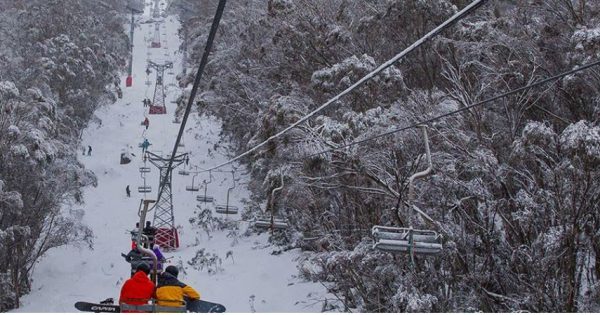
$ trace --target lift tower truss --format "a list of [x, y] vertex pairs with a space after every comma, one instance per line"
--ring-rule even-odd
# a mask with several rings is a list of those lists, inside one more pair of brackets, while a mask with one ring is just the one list
[[174, 66], [172, 62], [166, 62], [163, 64], [158, 64], [152, 61], [148, 61], [148, 68], [152, 68], [156, 70], [156, 83], [153, 98], [152, 104], [150, 105], [149, 114], [166, 114], [165, 97], [166, 97], [163, 79], [165, 69], [170, 69]]
[[154, 214], [153, 225], [156, 229], [155, 240], [155, 244], [166, 250], [172, 250], [179, 247], [178, 233], [175, 226], [173, 205], [172, 200], [172, 169], [182, 164], [185, 160], [187, 153], [180, 154], [174, 157], [172, 166], [168, 167], [171, 156], [163, 157], [151, 152], [146, 152], [148, 160], [159, 169], [160, 176], [157, 201], [154, 207]]

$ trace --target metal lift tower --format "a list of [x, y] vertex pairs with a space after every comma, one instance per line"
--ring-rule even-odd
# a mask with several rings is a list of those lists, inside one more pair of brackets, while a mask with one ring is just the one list
[[[154, 214], [153, 225], [156, 229], [155, 239], [155, 244], [166, 250], [172, 250], [179, 247], [179, 243], [178, 234], [175, 225], [172, 198], [172, 169], [169, 168], [170, 155], [164, 158], [151, 152], [146, 152], [148, 160], [160, 170], [160, 178], [158, 192], [157, 202], [154, 208]], [[183, 153], [174, 157], [172, 167], [174, 168], [182, 164], [185, 160], [187, 153]]]
[[160, 23], [158, 21], [156, 22], [155, 23], [155, 29], [153, 38], [150, 48], [159, 48], [161, 47], [160, 34], [160, 26], [159, 28]]
[[163, 82], [164, 74], [165, 69], [169, 69], [173, 67], [173, 62], [166, 62], [163, 64], [158, 64], [152, 61], [148, 61], [148, 68], [152, 68], [156, 70], [156, 82], [152, 104], [150, 105], [149, 114], [166, 114], [165, 98], [166, 96]]

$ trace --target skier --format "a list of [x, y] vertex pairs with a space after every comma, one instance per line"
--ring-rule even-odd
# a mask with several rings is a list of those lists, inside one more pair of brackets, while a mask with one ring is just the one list
[[150, 244], [147, 246], [144, 247], [148, 247], [152, 248], [152, 246], [154, 243], [154, 239], [156, 232], [156, 228], [152, 227], [150, 221], [146, 221], [146, 225], [143, 230], [143, 234], [146, 235]]
[[90, 156], [91, 156], [92, 149], [91, 145], [88, 145], [88, 151], [87, 155]]
[[153, 245], [153, 251], [157, 258], [157, 271], [159, 271], [159, 272], [163, 270], [163, 264], [166, 260], [166, 259], [160, 250], [160, 249], [159, 245], [155, 245], [157, 244]]
[[186, 167], [189, 163], [189, 155], [186, 155], [185, 161]]
[[173, 306], [178, 307], [183, 305], [184, 299], [188, 301], [187, 306], [200, 299], [200, 294], [191, 287], [181, 282], [177, 279], [178, 273], [178, 268], [172, 265], [167, 267], [163, 273], [158, 276], [158, 284], [155, 293], [158, 305], [165, 306]]
[[127, 197], [131, 197], [130, 193], [131, 193], [129, 185], [126, 186], [126, 191]]
[[[130, 263], [132, 268], [132, 277], [135, 269], [141, 264], [147, 264], [151, 270], [154, 268], [152, 260], [148, 257], [144, 257], [142, 253], [137, 249], [136, 242], [132, 240], [132, 248], [127, 255], [123, 254], [121, 256], [125, 258], [126, 262]], [[166, 260], [166, 259], [160, 250], [160, 248], [158, 245], [154, 245], [153, 249], [152, 249], [157, 258], [157, 268], [156, 268], [158, 272], [162, 272], [163, 264]]]
[[142, 154], [146, 153], [145, 152], [151, 144], [152, 143], [149, 143], [148, 139], [144, 139], [144, 142], [142, 144]]
[[148, 117], [145, 117], [144, 122], [143, 120], [143, 124], [146, 128], [146, 130], [148, 129], [149, 125], [149, 121]]
[[120, 293], [119, 304], [144, 305], [153, 297], [154, 287], [154, 283], [147, 277], [150, 273], [150, 267], [145, 263], [140, 263], [137, 267], [134, 275], [124, 283]]

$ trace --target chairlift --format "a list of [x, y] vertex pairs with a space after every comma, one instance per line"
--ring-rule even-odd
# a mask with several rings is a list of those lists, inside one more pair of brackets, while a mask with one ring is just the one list
[[151, 171], [150, 167], [146, 166], [143, 166], [139, 167], [140, 174], [141, 173], [149, 173]]
[[214, 198], [212, 196], [208, 196], [207, 193], [207, 188], [208, 184], [212, 182], [212, 173], [213, 172], [209, 171], [209, 181], [203, 180], [204, 188], [204, 194], [202, 195], [197, 195], [196, 200], [202, 202], [206, 203], [210, 203], [214, 202]]
[[187, 176], [191, 173], [190, 172], [184, 169], [182, 169], [178, 171], [179, 176], [180, 175]]
[[281, 182], [281, 186], [277, 187], [272, 190], [271, 197], [268, 207], [270, 209], [270, 215], [266, 213], [269, 212], [267, 208], [264, 215], [258, 217], [254, 224], [255, 228], [267, 229], [271, 229], [271, 231], [278, 230], [286, 230], [289, 226], [288, 222], [283, 218], [275, 215], [275, 192], [282, 190], [284, 186], [283, 174], [284, 173], [280, 172]]
[[215, 206], [215, 212], [228, 215], [229, 214], [237, 214], [238, 212], [238, 207], [229, 205], [229, 199], [231, 190], [233, 190], [236, 186], [234, 171], [232, 169], [233, 186], [229, 188], [228, 187], [227, 196], [227, 200], [225, 205], [219, 205]]
[[430, 230], [420, 230], [408, 228], [400, 228], [380, 226], [374, 226], [372, 229], [372, 235], [376, 240], [374, 248], [384, 251], [397, 252], [407, 252], [411, 250], [411, 241], [412, 243], [412, 249], [415, 254], [432, 255], [439, 254], [443, 248], [441, 242], [441, 235], [434, 231]]
[[413, 206], [414, 194], [414, 180], [424, 177], [430, 174], [432, 170], [432, 163], [426, 126], [419, 126], [423, 131], [428, 167], [423, 171], [413, 174], [409, 179], [408, 206], [408, 228], [402, 227], [395, 227], [375, 226], [371, 229], [375, 242], [372, 248], [384, 251], [393, 252], [409, 252], [412, 265], [414, 265], [414, 254], [429, 255], [441, 254], [443, 247], [441, 242], [443, 238], [436, 231], [430, 230], [419, 230], [413, 228], [412, 223], [411, 213], [415, 207]]
[[196, 177], [197, 177], [197, 172], [192, 178], [192, 182], [191, 186], [186, 186], [186, 191], [190, 191], [195, 192], [199, 191], [199, 186], [194, 186], [194, 182]]
[[138, 186], [138, 192], [141, 193], [149, 193], [152, 191], [151, 186], [150, 186], [146, 184], [146, 179], [145, 174], [146, 173], [142, 172], [140, 174], [143, 180], [143, 184], [142, 186]]

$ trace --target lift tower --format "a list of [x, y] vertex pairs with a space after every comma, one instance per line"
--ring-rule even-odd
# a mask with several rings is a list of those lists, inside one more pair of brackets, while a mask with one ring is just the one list
[[[147, 157], [150, 162], [159, 169], [160, 176], [157, 201], [154, 207], [154, 214], [153, 225], [156, 229], [155, 239], [155, 244], [166, 250], [172, 250], [179, 247], [179, 243], [178, 234], [175, 225], [172, 198], [172, 172], [169, 166], [169, 162], [172, 156], [163, 157], [151, 152], [146, 151]], [[182, 164], [187, 156], [187, 152], [174, 157], [172, 168], [174, 168]]]
[[166, 114], [165, 97], [166, 97], [165, 90], [163, 82], [164, 74], [165, 69], [169, 69], [173, 67], [173, 62], [166, 62], [163, 64], [158, 64], [152, 61], [148, 61], [148, 68], [152, 68], [156, 70], [156, 83], [153, 98], [152, 104], [150, 105], [149, 114]]
[[160, 34], [160, 26], [159, 28], [160, 22], [156, 21], [158, 22], [155, 22], [155, 27], [153, 39], [151, 43], [150, 49], [151, 48], [159, 48], [161, 47]]

